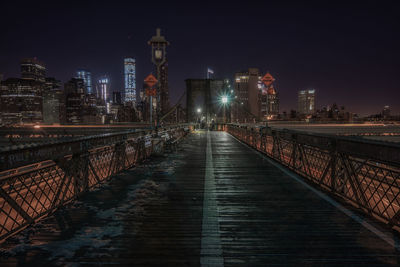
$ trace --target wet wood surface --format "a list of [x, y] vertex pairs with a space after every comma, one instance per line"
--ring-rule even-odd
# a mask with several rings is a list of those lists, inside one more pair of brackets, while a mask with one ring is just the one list
[[[203, 210], [204, 182], [206, 173], [207, 149], [207, 131], [199, 131], [190, 135], [181, 143], [177, 152], [149, 160], [139, 166], [114, 177], [106, 184], [57, 212], [52, 216], [25, 230], [1, 245], [0, 266], [31, 265], [92, 265], [107, 264], [131, 266], [199, 266], [201, 257]], [[219, 238], [224, 266], [395, 266], [400, 264], [399, 254], [395, 248], [357, 222], [273, 165], [266, 159], [224, 132], [210, 132], [215, 184], [215, 207], [218, 211]], [[366, 219], [386, 235], [396, 239], [397, 235], [376, 222]]]

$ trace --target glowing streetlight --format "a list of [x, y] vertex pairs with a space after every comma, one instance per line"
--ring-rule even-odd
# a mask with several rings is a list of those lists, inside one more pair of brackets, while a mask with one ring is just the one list
[[223, 123], [226, 123], [226, 107], [229, 101], [228, 97], [229, 96], [225, 95], [221, 97], [221, 101], [223, 108]]
[[198, 108], [197, 111], [197, 113], [201, 113], [201, 108]]

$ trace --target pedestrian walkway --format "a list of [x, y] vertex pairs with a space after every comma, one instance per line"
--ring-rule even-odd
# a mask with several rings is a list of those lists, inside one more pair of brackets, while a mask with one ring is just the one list
[[361, 266], [398, 266], [400, 262], [397, 246], [397, 234], [383, 228], [379, 223], [371, 221], [311, 187], [299, 177], [281, 167], [274, 162], [243, 144], [225, 132], [198, 131], [186, 137], [177, 152], [152, 159], [133, 169], [116, 176], [108, 183], [89, 193], [77, 202], [64, 208], [45, 220], [15, 236], [2, 246], [1, 266], [34, 264], [49, 265], [79, 264], [83, 265], [100, 264], [115, 264], [137, 266]]

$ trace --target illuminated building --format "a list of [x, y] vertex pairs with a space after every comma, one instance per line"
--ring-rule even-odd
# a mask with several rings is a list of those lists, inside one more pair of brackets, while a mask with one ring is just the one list
[[47, 90], [46, 79], [45, 77], [46, 73], [46, 69], [44, 64], [35, 58], [29, 58], [21, 60], [20, 65], [22, 78], [10, 78], [1, 82], [0, 94], [1, 98], [0, 103], [0, 109], [2, 121], [7, 124], [34, 123], [42, 122], [43, 118], [43, 93]]
[[66, 122], [70, 124], [75, 124], [82, 123], [82, 120], [85, 102], [85, 95], [84, 93], [85, 89], [85, 85], [83, 79], [72, 78], [71, 80], [64, 84], [64, 88], [66, 96]]
[[110, 100], [110, 82], [109, 78], [105, 77], [103, 77], [98, 80], [97, 89], [97, 94], [98, 98], [99, 98], [106, 102]]
[[59, 124], [65, 122], [65, 96], [63, 90], [60, 89], [61, 85], [61, 81], [57, 80], [53, 78], [46, 78], [45, 87], [43, 94], [43, 122], [46, 124]]
[[35, 58], [27, 58], [20, 61], [21, 78], [11, 78], [1, 82], [0, 89], [0, 110], [2, 121], [7, 124], [14, 124], [37, 123], [43, 122], [48, 123], [61, 123], [65, 121], [65, 101], [64, 92], [60, 90], [61, 82], [53, 78], [46, 78], [46, 69], [44, 64]]
[[10, 78], [1, 82], [0, 89], [0, 111], [3, 123], [12, 124], [34, 123], [41, 122], [43, 118], [42, 110], [43, 104], [42, 92], [44, 83], [31, 79]]
[[94, 94], [86, 94], [84, 98], [84, 104], [82, 122], [84, 124], [100, 124], [102, 121], [102, 112], [100, 106], [97, 105], [97, 100], [98, 100]]
[[277, 117], [279, 113], [279, 101], [278, 94], [275, 88], [274, 81], [275, 83], [275, 79], [268, 71], [260, 80], [259, 87], [261, 94], [260, 93], [261, 103], [261, 115], [263, 119], [273, 119]]
[[22, 79], [32, 80], [41, 82], [45, 82], [46, 70], [44, 63], [43, 63], [39, 61], [35, 58], [29, 58], [21, 60], [21, 75]]
[[298, 92], [298, 110], [299, 114], [304, 115], [310, 115], [315, 113], [315, 90], [311, 89], [312, 90], [302, 90]]
[[273, 118], [277, 116], [279, 113], [279, 101], [278, 94], [274, 88], [272, 86], [268, 91], [267, 98], [268, 96], [267, 102], [267, 106], [268, 110], [267, 111], [267, 115], [269, 118]]
[[231, 122], [253, 122], [255, 118], [259, 118], [261, 109], [260, 104], [260, 100], [261, 76], [259, 70], [256, 68], [249, 68], [248, 71], [240, 72], [235, 73], [234, 80], [234, 84], [235, 100], [232, 105], [231, 116]]
[[135, 59], [133, 58], [125, 58], [124, 61], [124, 65], [125, 85], [125, 95], [124, 102], [129, 102], [135, 105], [136, 101], [136, 66]]
[[85, 94], [93, 94], [92, 84], [91, 73], [90, 71], [81, 69], [83, 70], [77, 70], [77, 74], [76, 78], [82, 79], [84, 81], [85, 89]]
[[382, 113], [383, 118], [386, 119], [390, 118], [391, 114], [390, 116], [390, 107], [388, 106], [384, 106]]

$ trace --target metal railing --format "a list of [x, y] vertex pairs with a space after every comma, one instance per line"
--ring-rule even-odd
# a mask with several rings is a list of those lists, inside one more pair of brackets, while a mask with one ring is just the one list
[[0, 151], [0, 238], [1, 241], [23, 229], [28, 225], [39, 220], [60, 207], [86, 192], [96, 185], [105, 181], [118, 172], [132, 167], [137, 163], [154, 153], [162, 152], [167, 145], [185, 135], [189, 129], [189, 125], [180, 125], [167, 128], [157, 132], [149, 130], [145, 131], [130, 131], [84, 137], [69, 141], [54, 142], [31, 146], [4, 148]]
[[290, 130], [279, 130], [263, 127], [257, 127], [234, 125], [227, 125], [227, 131], [240, 140], [277, 161], [308, 180], [356, 207], [388, 224], [396, 230], [400, 231], [400, 144], [363, 140], [358, 140], [353, 138], [328, 135], [304, 133]]

